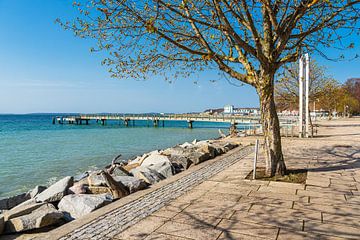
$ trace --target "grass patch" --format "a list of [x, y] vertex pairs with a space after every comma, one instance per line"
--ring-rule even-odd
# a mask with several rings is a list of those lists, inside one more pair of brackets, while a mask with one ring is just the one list
[[[267, 176], [265, 172], [265, 168], [257, 168], [256, 171], [256, 180], [271, 181], [276, 181], [294, 183], [298, 183], [305, 184], [307, 176], [307, 170], [305, 169], [287, 169], [286, 175], [282, 176], [278, 175], [276, 175], [272, 177]], [[246, 177], [246, 179], [252, 179], [253, 177], [253, 171], [251, 171]]]

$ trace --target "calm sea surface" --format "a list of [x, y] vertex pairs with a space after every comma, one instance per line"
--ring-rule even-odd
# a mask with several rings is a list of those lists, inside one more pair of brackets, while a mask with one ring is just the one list
[[135, 127], [126, 127], [118, 122], [109, 122], [104, 127], [91, 121], [89, 125], [52, 125], [52, 115], [0, 115], [0, 198], [26, 191], [37, 185], [46, 185], [68, 175], [75, 175], [87, 170], [101, 168], [110, 163], [113, 157], [121, 153], [124, 160], [155, 149], [161, 149], [196, 139], [206, 139], [219, 137], [218, 128], [228, 127], [228, 124], [199, 122], [195, 122], [192, 129], [187, 129], [187, 122], [165, 122], [165, 128], [159, 128], [147, 127], [147, 121], [137, 121]]

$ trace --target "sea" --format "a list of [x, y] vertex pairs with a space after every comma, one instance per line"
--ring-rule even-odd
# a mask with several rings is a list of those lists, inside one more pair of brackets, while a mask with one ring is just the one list
[[52, 120], [57, 114], [27, 114], [25, 115], [0, 115], [0, 198], [15, 195], [29, 190], [38, 185], [48, 185], [66, 176], [74, 176], [85, 171], [102, 168], [109, 164], [114, 157], [121, 154], [121, 159], [126, 160], [156, 149], [162, 149], [186, 142], [197, 140], [211, 139], [219, 137], [218, 128], [225, 132], [229, 127], [229, 123], [194, 122], [192, 129], [187, 128], [187, 121], [165, 121], [165, 127], [154, 127], [146, 121], [136, 121], [134, 127], [131, 123], [127, 128], [121, 121], [108, 121], [104, 126], [94, 121], [86, 125], [52, 124]]

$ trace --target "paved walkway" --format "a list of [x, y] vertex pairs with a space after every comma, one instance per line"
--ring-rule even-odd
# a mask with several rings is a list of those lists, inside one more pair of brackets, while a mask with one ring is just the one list
[[[108, 209], [104, 208], [102, 215], [97, 213], [85, 224], [75, 221], [73, 228], [69, 233], [69, 225], [64, 226], [51, 233], [54, 240], [61, 233], [68, 232], [62, 239], [108, 239], [125, 240], [134, 239], [179, 240], [194, 239], [198, 240], [239, 239], [360, 239], [360, 164], [360, 125], [353, 120], [344, 122], [339, 121], [327, 123], [327, 126], [319, 129], [320, 138], [302, 140], [298, 139], [284, 139], [283, 144], [288, 168], [305, 168], [309, 170], [306, 184], [297, 184], [251, 180], [244, 179], [251, 169], [253, 154], [242, 159], [239, 151], [233, 152], [221, 160], [208, 163], [187, 176], [179, 176], [170, 183], [163, 182], [155, 191], [142, 193], [126, 205], [120, 201], [116, 202], [119, 206], [114, 210], [114, 205]], [[130, 215], [123, 214], [124, 210], [128, 211], [132, 209]], [[253, 142], [253, 138], [248, 138], [244, 141]], [[190, 186], [195, 186], [189, 191], [184, 191]], [[264, 163], [261, 155], [259, 165]]]

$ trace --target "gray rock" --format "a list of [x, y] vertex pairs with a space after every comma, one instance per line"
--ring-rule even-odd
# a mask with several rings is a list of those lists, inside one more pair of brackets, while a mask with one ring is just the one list
[[186, 142], [184, 143], [179, 145], [180, 147], [185, 148], [192, 148], [193, 146], [193, 144]]
[[17, 207], [26, 205], [38, 203], [37, 202], [35, 198], [30, 198], [32, 199], [27, 200], [24, 202], [16, 206]]
[[60, 202], [58, 206], [60, 211], [62, 211], [66, 213], [70, 218], [75, 219], [79, 218], [86, 215], [95, 210], [112, 202], [112, 198], [110, 194], [91, 195], [81, 194], [78, 194], [74, 195], [68, 195], [63, 198]]
[[5, 225], [4, 216], [0, 214], [0, 235], [3, 233]]
[[133, 193], [140, 190], [147, 188], [148, 184], [142, 179], [137, 179], [136, 177], [128, 176], [116, 176], [118, 177], [114, 177], [114, 179], [115, 181], [120, 182], [127, 187], [130, 193]]
[[104, 178], [100, 173], [102, 171], [96, 171], [92, 173], [88, 176], [88, 178], [87, 179], [90, 186], [106, 186], [106, 182]]
[[195, 145], [196, 147], [196, 151], [199, 151], [205, 153], [209, 155], [209, 159], [211, 159], [215, 157], [216, 155], [216, 150], [212, 145], [207, 142], [201, 141], [203, 142], [199, 142]]
[[174, 168], [169, 160], [161, 163], [159, 163], [153, 164], [149, 166], [148, 167], [148, 168], [157, 172], [163, 176], [164, 178], [168, 178], [174, 175]]
[[39, 194], [44, 191], [47, 187], [43, 186], [36, 186], [34, 189], [29, 192], [31, 198], [34, 198]]
[[31, 198], [31, 197], [29, 193], [24, 193], [10, 197], [4, 198], [0, 200], [0, 210], [8, 210], [22, 203]]
[[192, 161], [186, 156], [189, 155], [190, 151], [189, 149], [185, 149], [179, 146], [177, 146], [175, 147], [166, 149], [161, 153], [167, 156], [172, 164], [175, 168], [175, 171], [178, 172], [189, 168], [192, 163]]
[[208, 153], [203, 152], [199, 151], [190, 151], [192, 152], [188, 153], [186, 157], [190, 159], [193, 163], [194, 164], [196, 165], [210, 159], [211, 157], [212, 156]]
[[229, 143], [231, 142], [227, 143], [224, 145], [224, 150], [225, 148], [226, 152], [237, 147], [239, 145], [235, 143]]
[[131, 174], [132, 173], [134, 177], [144, 180], [145, 182], [149, 184], [153, 184], [165, 179], [165, 177], [158, 173], [158, 172], [146, 167], [142, 166], [141, 166], [131, 170]]
[[84, 184], [76, 183], [71, 187], [69, 188], [68, 193], [71, 194], [83, 194], [87, 193], [88, 189], [88, 186]]
[[45, 204], [40, 207], [34, 210], [29, 214], [10, 219], [6, 223], [5, 232], [10, 233], [20, 232], [25, 231], [42, 228], [44, 227], [62, 223], [64, 217], [63, 213], [57, 210], [53, 205], [49, 204]]
[[114, 177], [121, 176], [129, 176], [129, 174], [125, 169], [120, 166], [117, 166], [113, 171], [111, 175]]
[[88, 177], [89, 176], [89, 172], [87, 171], [85, 172], [84, 172], [78, 175], [74, 176], [74, 181], [77, 182]]
[[73, 177], [69, 176], [60, 180], [45, 190], [35, 197], [36, 201], [41, 202], [55, 202], [59, 201], [68, 193], [68, 189], [73, 185]]
[[31, 203], [33, 204], [20, 205], [15, 207], [10, 210], [4, 212], [4, 217], [5, 221], [9, 220], [10, 219], [25, 215], [26, 215], [32, 212], [37, 209], [46, 204], [47, 203]]
[[143, 166], [158, 172], [159, 173], [164, 177], [166, 178], [170, 177], [174, 175], [174, 171], [171, 163], [168, 157], [159, 153], [160, 152], [153, 152], [142, 162], [141, 166]]
[[170, 160], [174, 168], [175, 172], [176, 173], [180, 172], [189, 168], [193, 162], [188, 158], [182, 155], [171, 155], [170, 157], [169, 155], [169, 160]]

